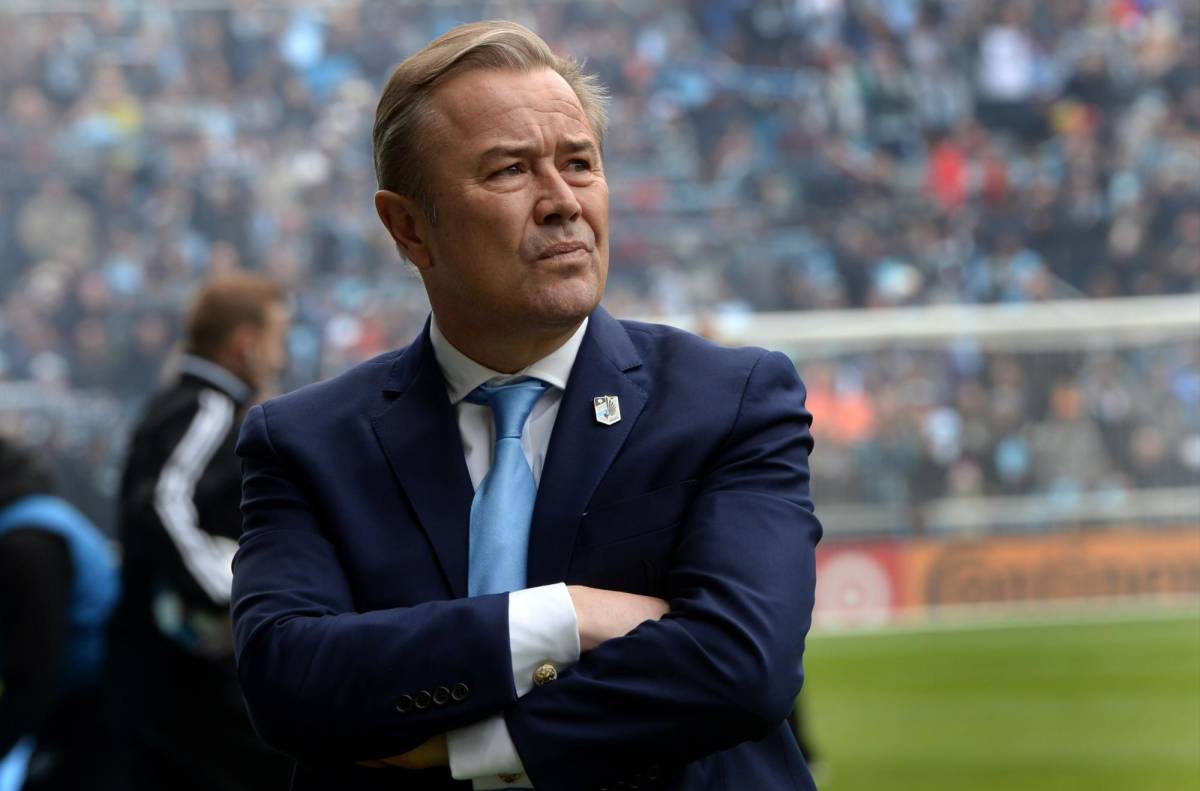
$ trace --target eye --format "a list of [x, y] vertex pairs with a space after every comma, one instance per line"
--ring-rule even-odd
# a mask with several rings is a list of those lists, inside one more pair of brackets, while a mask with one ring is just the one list
[[570, 160], [568, 167], [576, 172], [589, 172], [591, 169], [591, 164], [590, 160], [579, 158]]
[[520, 175], [522, 171], [522, 167], [520, 163], [514, 163], [498, 170], [491, 175], [495, 177]]

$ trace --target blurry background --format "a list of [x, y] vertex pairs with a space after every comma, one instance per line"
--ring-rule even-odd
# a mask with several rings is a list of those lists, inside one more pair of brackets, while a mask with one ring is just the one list
[[807, 383], [816, 439], [813, 489], [826, 529], [804, 704], [826, 789], [1200, 789], [1200, 86], [1200, 0], [777, 0], [524, 0], [508, 2], [278, 2], [243, 0], [0, 0], [0, 427], [53, 452], [66, 495], [106, 527], [129, 424], [169, 362], [184, 301], [206, 275], [242, 267], [280, 278], [297, 297], [288, 388], [331, 375], [415, 336], [428, 312], [421, 284], [405, 271], [374, 215], [369, 131], [379, 90], [393, 64], [454, 24], [484, 17], [520, 20], [597, 72], [614, 94], [605, 162], [612, 193], [612, 268], [605, 305], [619, 316], [666, 320], [726, 341], [787, 350]]

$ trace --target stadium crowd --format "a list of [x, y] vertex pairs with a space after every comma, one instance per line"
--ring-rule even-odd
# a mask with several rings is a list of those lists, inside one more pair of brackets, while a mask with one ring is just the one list
[[[296, 296], [289, 387], [329, 375], [408, 339], [420, 328], [428, 308], [420, 284], [405, 270], [374, 217], [370, 129], [378, 87], [394, 64], [434, 35], [470, 18], [503, 17], [526, 23], [566, 51], [581, 53], [613, 94], [605, 161], [614, 204], [612, 266], [606, 305], [619, 316], [1012, 301], [1181, 293], [1200, 290], [1200, 21], [1195, 4], [1170, 0], [1013, 1], [853, 0], [619, 2], [611, 0], [335, 4], [316, 8], [231, 1], [179, 6], [102, 2], [73, 13], [44, 7], [0, 24], [0, 422], [56, 450], [69, 490], [103, 524], [129, 422], [170, 356], [183, 303], [201, 278], [242, 267], [276, 277]], [[1199, 362], [1194, 348], [1044, 358], [1033, 371], [1026, 358], [882, 353], [800, 365], [812, 391], [822, 501], [912, 499], [952, 494], [1063, 491], [1169, 483], [1200, 471]]]
[[1089, 492], [1121, 500], [1135, 490], [1194, 485], [1200, 478], [1200, 346], [1190, 341], [1137, 350], [1014, 354], [879, 352], [799, 365], [809, 389], [809, 406], [822, 422], [813, 426], [821, 444], [821, 465], [813, 465], [814, 487], [830, 502], [886, 503], [904, 508], [944, 497], [1047, 494], [1049, 510], [1076, 507]]

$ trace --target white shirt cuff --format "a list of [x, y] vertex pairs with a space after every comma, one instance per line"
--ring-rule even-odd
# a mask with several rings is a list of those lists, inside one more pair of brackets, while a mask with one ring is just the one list
[[[560, 667], [578, 662], [580, 651], [577, 616], [564, 582], [511, 592], [508, 599], [510, 654], [515, 692], [519, 698], [533, 688], [533, 671], [548, 661]], [[471, 725], [447, 732], [447, 748], [452, 777], [459, 780], [471, 779], [475, 789], [532, 788], [502, 715], [494, 715]]]
[[473, 780], [475, 789], [512, 788], [531, 787], [502, 715], [494, 715], [471, 725], [447, 732], [447, 749], [452, 777], [458, 780]]
[[580, 656], [580, 646], [576, 613], [565, 583], [548, 585], [511, 592], [509, 596], [509, 627], [510, 649], [515, 692], [520, 698], [533, 687], [533, 671], [547, 661], [559, 667], [577, 662]]

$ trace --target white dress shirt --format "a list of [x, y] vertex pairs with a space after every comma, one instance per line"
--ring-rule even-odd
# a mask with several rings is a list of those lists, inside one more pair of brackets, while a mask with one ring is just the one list
[[[515, 374], [505, 375], [479, 364], [455, 348], [442, 333], [435, 318], [431, 321], [430, 337], [434, 353], [445, 380], [450, 401], [455, 406], [466, 463], [473, 487], [477, 489], [491, 467], [496, 436], [491, 407], [463, 400], [481, 384], [491, 381], [501, 383], [520, 377], [535, 377], [550, 385], [535, 404], [525, 424], [520, 442], [537, 484], [541, 475], [560, 401], [588, 324], [586, 319], [568, 341], [552, 353]], [[533, 669], [548, 661], [560, 666], [576, 662], [580, 654], [577, 617], [565, 584], [559, 583], [509, 593], [509, 637], [514, 686], [519, 698], [531, 690]], [[502, 715], [493, 715], [469, 726], [447, 733], [447, 744], [451, 774], [456, 779], [471, 779], [475, 789], [531, 787]]]

